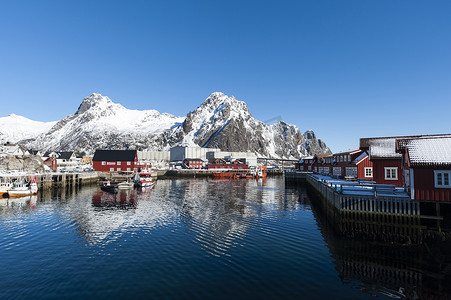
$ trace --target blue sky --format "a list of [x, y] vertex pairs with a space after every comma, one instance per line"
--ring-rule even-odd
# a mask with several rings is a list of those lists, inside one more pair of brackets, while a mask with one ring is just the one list
[[245, 101], [254, 117], [263, 121], [279, 116], [288, 123], [295, 124], [303, 131], [311, 129], [335, 151], [358, 147], [359, 137], [443, 133], [451, 133], [451, 1], [336, 1], [119, 1], [19, 1], [3, 1], [0, 5], [0, 85], [1, 117], [13, 112], [38, 121], [54, 121], [75, 112], [83, 98], [96, 91], [131, 109], [153, 109], [181, 116], [199, 106], [212, 92], [219, 91]]

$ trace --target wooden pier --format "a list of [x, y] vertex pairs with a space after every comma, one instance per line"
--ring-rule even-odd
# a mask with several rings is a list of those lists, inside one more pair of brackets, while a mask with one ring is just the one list
[[2, 180], [8, 181], [12, 181], [17, 180], [24, 177], [32, 177], [36, 176], [36, 180], [38, 187], [40, 191], [56, 188], [61, 188], [65, 189], [70, 188], [97, 183], [99, 178], [98, 174], [95, 172], [90, 173], [52, 173], [44, 174], [28, 175], [24, 176], [20, 175], [9, 175], [2, 177]]
[[[390, 188], [385, 185], [367, 184], [360, 184], [353, 182], [345, 182], [338, 186], [330, 183], [311, 173], [305, 172], [285, 172], [285, 179], [287, 184], [301, 184], [306, 186], [318, 195], [319, 203], [311, 203], [318, 206], [327, 219], [339, 233], [351, 237], [359, 237], [372, 240], [401, 243], [402, 244], [421, 243], [425, 232], [432, 233], [422, 224], [421, 219], [435, 218], [431, 216], [422, 216], [419, 201], [411, 200], [409, 196], [396, 189]], [[443, 238], [443, 234], [439, 235]]]

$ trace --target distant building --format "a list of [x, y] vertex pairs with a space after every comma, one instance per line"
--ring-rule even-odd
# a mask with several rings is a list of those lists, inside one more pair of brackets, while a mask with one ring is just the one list
[[257, 157], [254, 153], [248, 152], [240, 152], [220, 151], [218, 148], [217, 151], [211, 151], [207, 152], [206, 157], [209, 162], [213, 162], [219, 159], [223, 159], [231, 161], [238, 160], [244, 160], [248, 166], [256, 166], [258, 165], [257, 161]]
[[187, 158], [183, 160], [183, 167], [189, 169], [200, 169], [205, 166], [203, 165], [205, 164], [203, 160], [197, 158], [195, 159], [191, 159]]
[[50, 157], [46, 159], [43, 163], [49, 167], [52, 171], [56, 172], [57, 170], [57, 160], [55, 158], [51, 157]]
[[81, 159], [77, 158], [77, 157], [73, 151], [67, 151], [63, 152], [56, 152], [56, 156], [52, 157], [56, 158], [57, 164], [59, 169], [66, 168], [70, 168], [75, 167], [79, 165], [81, 161]]
[[26, 148], [20, 145], [16, 144], [10, 144], [8, 143], [1, 146], [0, 147], [0, 153], [7, 155], [12, 155], [19, 156], [28, 155], [30, 154]]
[[249, 165], [247, 164], [242, 160], [233, 160], [233, 161], [226, 159], [219, 159], [213, 163], [207, 165], [208, 169], [212, 169], [213, 170], [218, 169], [239, 170], [244, 170], [249, 169]]
[[207, 159], [207, 152], [215, 152], [220, 151], [220, 149], [212, 148], [191, 147], [185, 146], [175, 146], [171, 148], [170, 149], [170, 161], [182, 161], [187, 158], [194, 159], [200, 159], [206, 161]]

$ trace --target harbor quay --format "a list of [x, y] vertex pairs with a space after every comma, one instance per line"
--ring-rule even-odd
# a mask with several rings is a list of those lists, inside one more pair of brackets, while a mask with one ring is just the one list
[[12, 182], [17, 180], [21, 180], [26, 177], [36, 178], [36, 182], [39, 190], [46, 190], [56, 188], [63, 188], [63, 189], [76, 187], [80, 187], [84, 185], [96, 184], [99, 180], [99, 176], [97, 172], [91, 172], [87, 173], [58, 173], [36, 174], [29, 174], [25, 176], [21, 175], [8, 175], [2, 176], [2, 180], [6, 182]]
[[363, 181], [350, 181], [317, 174], [310, 172], [288, 171], [284, 173], [286, 186], [306, 186], [309, 191], [317, 195], [317, 201], [311, 205], [317, 207], [336, 231], [344, 236], [368, 240], [404, 244], [422, 244], [425, 240], [432, 241], [451, 241], [451, 230], [448, 218], [441, 213], [440, 204], [436, 210], [431, 210], [431, 203], [411, 199], [405, 188], [393, 185], [371, 183]]

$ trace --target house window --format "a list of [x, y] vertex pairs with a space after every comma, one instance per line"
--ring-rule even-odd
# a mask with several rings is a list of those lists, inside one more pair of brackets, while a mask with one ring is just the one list
[[451, 188], [450, 180], [451, 178], [451, 171], [436, 171], [438, 170], [434, 171], [435, 183], [435, 187], [438, 188]]
[[373, 177], [373, 171], [372, 167], [365, 167], [364, 170], [364, 176], [367, 177]]
[[131, 164], [131, 162], [129, 160], [127, 163], [127, 166], [130, 166]]
[[110, 172], [114, 172], [114, 168], [110, 168]]
[[333, 167], [333, 175], [337, 176], [341, 176], [342, 171], [341, 167]]
[[310, 166], [308, 166], [308, 171], [311, 171], [312, 169], [312, 167]]
[[106, 165], [106, 163], [107, 162], [103, 161], [102, 160], [101, 165]]
[[121, 171], [121, 168], [117, 168], [117, 171]]
[[346, 167], [346, 176], [352, 177], [356, 177], [358, 176], [357, 171], [357, 167]]
[[398, 168], [396, 167], [386, 167], [384, 168], [385, 172], [385, 180], [397, 180], [398, 178]]
[[127, 171], [131, 171], [131, 168], [127, 168]]
[[303, 171], [304, 170], [304, 166], [300, 166], [300, 170]]
[[117, 161], [117, 165], [121, 165], [121, 161]]

